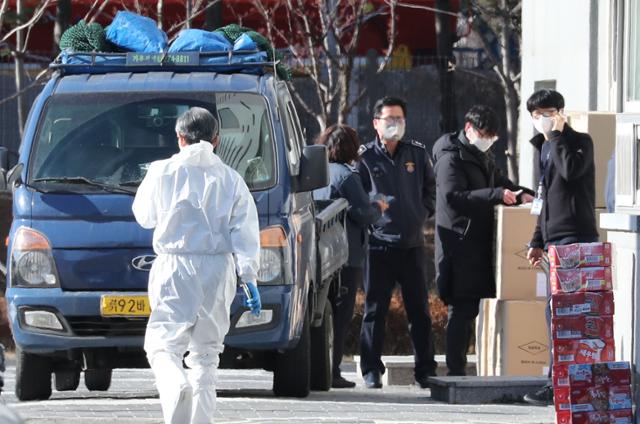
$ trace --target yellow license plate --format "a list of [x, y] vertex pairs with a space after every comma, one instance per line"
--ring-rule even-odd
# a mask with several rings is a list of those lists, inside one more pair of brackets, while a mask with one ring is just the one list
[[149, 316], [151, 311], [148, 296], [144, 295], [125, 296], [109, 295], [103, 295], [101, 299], [101, 303], [100, 307], [102, 316]]

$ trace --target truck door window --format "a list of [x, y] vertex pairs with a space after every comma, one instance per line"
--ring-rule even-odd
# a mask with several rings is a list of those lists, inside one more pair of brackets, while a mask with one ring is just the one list
[[286, 109], [283, 120], [284, 122], [287, 153], [290, 169], [292, 175], [298, 175], [299, 171], [299, 165], [301, 153], [299, 146], [299, 138], [295, 123], [294, 116], [291, 111], [290, 102], [287, 102]]
[[[60, 179], [79, 177], [112, 185], [124, 185], [134, 188], [140, 183], [152, 161], [168, 158], [179, 151], [175, 130], [176, 118], [193, 106], [203, 107], [218, 115], [220, 126], [220, 142], [216, 152], [222, 160], [242, 175], [250, 189], [259, 190], [274, 186], [276, 176], [275, 158], [270, 121], [266, 103], [262, 95], [246, 93], [93, 93], [89, 94], [61, 94], [52, 97], [46, 105], [32, 149], [29, 171], [29, 182], [37, 186], [65, 184]], [[99, 191], [99, 188], [74, 184], [63, 189], [84, 192]]]

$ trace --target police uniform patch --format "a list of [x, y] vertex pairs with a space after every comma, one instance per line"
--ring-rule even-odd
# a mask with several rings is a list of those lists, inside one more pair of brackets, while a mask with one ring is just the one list
[[408, 173], [413, 173], [415, 170], [415, 163], [411, 161], [409, 161], [404, 164], [406, 169]]
[[423, 149], [426, 149], [426, 146], [422, 143], [415, 140], [412, 140], [410, 141], [413, 146], [419, 147]]

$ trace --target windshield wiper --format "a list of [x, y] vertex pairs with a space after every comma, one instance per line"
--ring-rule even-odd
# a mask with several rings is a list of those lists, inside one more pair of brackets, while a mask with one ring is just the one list
[[135, 195], [135, 191], [133, 190], [118, 186], [94, 181], [84, 177], [48, 177], [44, 178], [38, 178], [33, 180], [32, 183], [41, 182], [63, 183], [66, 184], [82, 184], [91, 186], [98, 187], [106, 191], [113, 193], [121, 193], [126, 194]]

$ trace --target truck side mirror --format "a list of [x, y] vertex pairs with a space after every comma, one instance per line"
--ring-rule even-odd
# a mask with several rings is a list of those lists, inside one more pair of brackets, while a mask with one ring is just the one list
[[24, 163], [18, 163], [12, 168], [8, 171], [6, 179], [6, 183], [7, 187], [13, 188], [22, 184], [21, 174], [24, 167]]
[[310, 145], [303, 148], [300, 165], [299, 175], [295, 179], [295, 192], [305, 192], [312, 191], [319, 188], [327, 186], [329, 183], [328, 158], [326, 146], [322, 145]]

